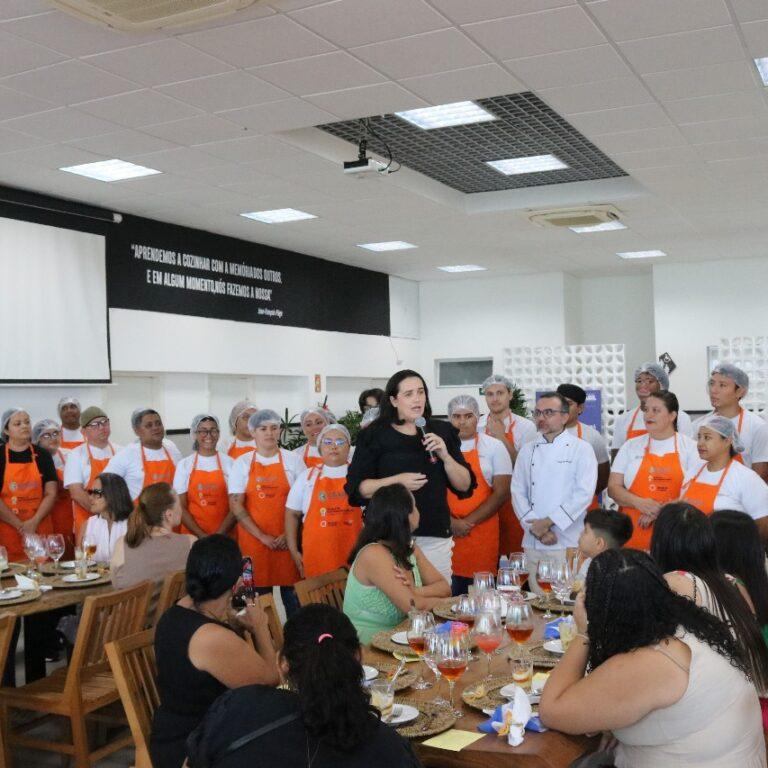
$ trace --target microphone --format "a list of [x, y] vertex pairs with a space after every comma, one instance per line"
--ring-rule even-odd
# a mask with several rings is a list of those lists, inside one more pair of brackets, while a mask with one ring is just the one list
[[[426, 425], [426, 421], [424, 417], [420, 416], [421, 417], [416, 418], [414, 422], [415, 425], [421, 434], [423, 439], [426, 435], [425, 427]], [[437, 457], [432, 450], [428, 450], [429, 458], [430, 463], [435, 464], [439, 461]]]

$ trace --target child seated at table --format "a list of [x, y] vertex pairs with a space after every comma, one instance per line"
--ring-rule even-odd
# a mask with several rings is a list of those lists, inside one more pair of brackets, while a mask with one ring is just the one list
[[603, 508], [596, 508], [588, 511], [585, 517], [584, 528], [581, 533], [578, 542], [578, 570], [576, 576], [584, 579], [592, 559], [605, 550], [622, 548], [631, 537], [633, 530], [633, 524], [631, 518], [626, 514], [618, 510]]

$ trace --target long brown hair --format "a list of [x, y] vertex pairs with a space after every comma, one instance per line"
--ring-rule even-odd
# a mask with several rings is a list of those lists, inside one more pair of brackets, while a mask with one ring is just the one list
[[163, 516], [166, 511], [173, 507], [176, 501], [176, 496], [171, 486], [167, 483], [162, 482], [151, 485], [143, 489], [139, 497], [135, 508], [129, 516], [125, 543], [132, 548], [138, 547], [145, 539], [149, 538], [152, 527], [162, 527]]

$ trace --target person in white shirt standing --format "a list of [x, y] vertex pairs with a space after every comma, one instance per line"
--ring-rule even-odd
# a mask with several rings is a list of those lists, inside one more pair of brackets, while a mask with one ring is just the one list
[[[631, 439], [648, 434], [645, 422], [646, 400], [650, 395], [662, 390], [669, 391], [669, 376], [665, 370], [660, 364], [651, 361], [641, 364], [634, 372], [635, 389], [640, 403], [635, 409], [625, 411], [616, 421], [611, 447], [611, 460], [615, 459], [617, 453], [624, 443]], [[693, 437], [693, 431], [690, 416], [682, 410], [678, 412], [677, 431], [688, 437]]]
[[556, 392], [545, 392], [539, 397], [534, 414], [539, 433], [534, 441], [525, 443], [519, 451], [512, 478], [512, 494], [514, 506], [524, 531], [523, 545], [529, 565], [529, 582], [534, 590], [541, 594], [535, 575], [539, 560], [545, 557], [561, 560], [566, 558], [566, 549], [577, 546], [587, 508], [592, 500], [597, 480], [597, 461], [593, 450], [587, 442], [572, 435], [565, 429], [569, 416], [569, 409], [564, 397]]
[[697, 433], [700, 426], [704, 425], [708, 418], [713, 415], [723, 416], [731, 420], [734, 424], [744, 450], [736, 459], [755, 471], [764, 481], [768, 482], [768, 424], [758, 415], [741, 407], [741, 400], [747, 395], [749, 388], [749, 378], [746, 372], [731, 363], [723, 363], [713, 369], [708, 382], [708, 392], [713, 411], [696, 420], [693, 426]]
[[76, 448], [85, 442], [85, 437], [82, 432], [80, 426], [81, 406], [78, 400], [73, 397], [63, 397], [58, 404], [58, 411], [61, 422], [61, 431], [60, 448], [64, 450], [71, 450]]

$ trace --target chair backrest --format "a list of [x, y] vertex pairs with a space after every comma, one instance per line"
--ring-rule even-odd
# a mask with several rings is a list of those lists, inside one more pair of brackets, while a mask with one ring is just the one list
[[105, 644], [135, 634], [144, 628], [149, 600], [154, 586], [152, 582], [147, 581], [126, 589], [86, 598], [68, 670], [65, 688], [71, 695], [79, 695], [80, 681], [91, 675], [105, 671], [109, 669], [104, 648]]
[[283, 643], [283, 628], [277, 611], [275, 602], [272, 594], [264, 594], [259, 597], [260, 604], [267, 617], [269, 629], [275, 650], [281, 650]]
[[186, 595], [186, 586], [185, 571], [181, 570], [169, 574], [165, 577], [157, 603], [153, 624], [156, 625], [161, 616], [182, 597]]
[[149, 741], [153, 715], [160, 702], [157, 680], [157, 672], [154, 648], [154, 628], [107, 643], [105, 649], [127, 718], [136, 749], [135, 768], [152, 768], [149, 753]]
[[334, 571], [300, 581], [295, 584], [296, 594], [301, 607], [312, 603], [325, 603], [342, 611], [348, 572], [346, 568], [340, 568]]
[[16, 621], [16, 614], [7, 612], [0, 615], [0, 668], [4, 668], [6, 663], [7, 658], [13, 637]]

